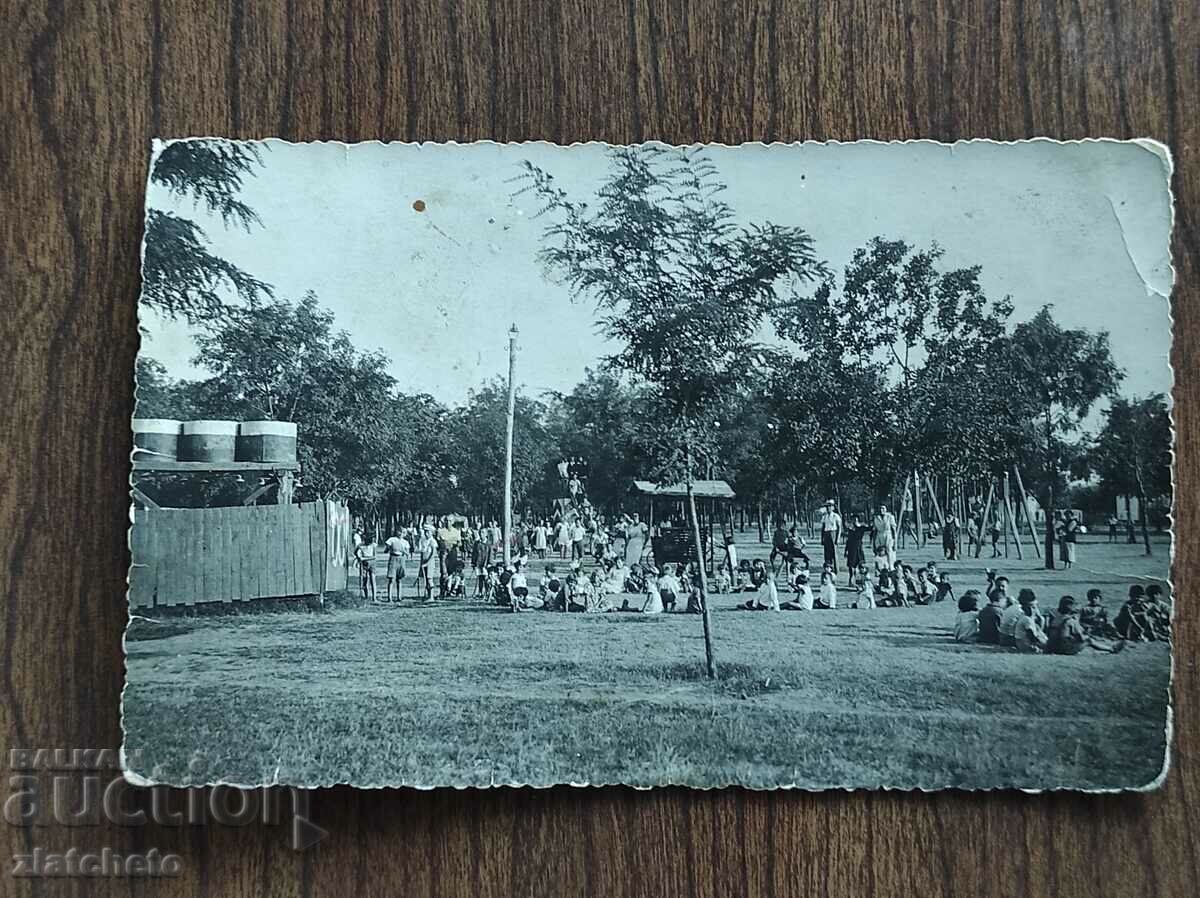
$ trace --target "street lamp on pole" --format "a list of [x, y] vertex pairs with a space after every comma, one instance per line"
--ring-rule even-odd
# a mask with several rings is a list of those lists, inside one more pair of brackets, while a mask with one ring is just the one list
[[505, 451], [503, 537], [503, 554], [505, 565], [510, 564], [512, 559], [512, 482], [513, 460], [513, 441], [515, 402], [515, 359], [516, 341], [519, 333], [515, 322], [508, 332], [509, 346], [508, 402], [507, 406]]

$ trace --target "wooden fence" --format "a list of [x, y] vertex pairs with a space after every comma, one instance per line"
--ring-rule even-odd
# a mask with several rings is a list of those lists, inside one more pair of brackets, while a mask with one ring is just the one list
[[322, 501], [298, 504], [190, 509], [135, 509], [130, 539], [132, 561], [129, 578], [129, 603], [133, 609], [321, 594], [346, 587], [351, 540], [349, 510], [338, 503]]

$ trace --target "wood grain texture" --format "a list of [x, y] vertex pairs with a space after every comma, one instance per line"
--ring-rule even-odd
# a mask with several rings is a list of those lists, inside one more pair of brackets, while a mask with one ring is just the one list
[[1193, 656], [1200, 616], [1190, 599], [1199, 558], [1200, 308], [1200, 5], [1166, 0], [823, 0], [661, 0], [470, 0], [153, 3], [4, 0], [0, 60], [0, 302], [0, 619], [0, 746], [117, 746], [125, 611], [127, 483], [143, 189], [149, 137], [205, 134], [302, 139], [717, 141], [880, 138], [1155, 136], [1170, 144], [1176, 159], [1175, 294], [1178, 527], [1182, 534], [1174, 567], [1178, 594], [1174, 767], [1162, 792], [1141, 796], [981, 794], [785, 794], [561, 789], [480, 793], [330, 790], [314, 795], [313, 815], [332, 835], [308, 853], [292, 853], [278, 828], [0, 828], [0, 866], [31, 846], [177, 850], [186, 857], [186, 875], [168, 882], [27, 882], [0, 875], [0, 894], [314, 895], [319, 894], [652, 895], [1191, 895], [1200, 881], [1194, 814], [1200, 813], [1200, 683]]

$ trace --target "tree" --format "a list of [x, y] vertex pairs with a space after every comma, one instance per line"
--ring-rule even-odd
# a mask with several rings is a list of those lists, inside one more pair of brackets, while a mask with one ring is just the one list
[[135, 418], [161, 418], [179, 420], [190, 420], [196, 417], [195, 401], [191, 383], [170, 378], [165, 367], [153, 358], [141, 355], [136, 362], [136, 387]]
[[[247, 303], [272, 295], [272, 287], [210, 251], [204, 231], [195, 221], [167, 211], [150, 208], [146, 213], [141, 301], [169, 317], [183, 317], [192, 324], [217, 321], [227, 318], [235, 311], [226, 298], [230, 293]], [[256, 212], [238, 198], [244, 180], [262, 161], [256, 146], [223, 140], [187, 140], [168, 143], [154, 160], [149, 180], [166, 188], [175, 198], [192, 200], [194, 204], [221, 218], [225, 226], [236, 225], [248, 230], [261, 222]]]
[[719, 180], [716, 167], [702, 150], [626, 146], [609, 151], [610, 175], [597, 193], [595, 206], [569, 198], [548, 173], [527, 162], [522, 178], [543, 204], [540, 214], [550, 217], [540, 257], [549, 274], [563, 278], [574, 296], [595, 302], [602, 332], [621, 347], [606, 363], [646, 386], [660, 438], [646, 448], [657, 457], [656, 480], [685, 480], [698, 561], [709, 676], [716, 676], [705, 587], [703, 550], [691, 492], [697, 456], [714, 458], [719, 447], [714, 428], [714, 409], [725, 395], [735, 392], [758, 333], [778, 299], [777, 289], [790, 281], [816, 279], [825, 272], [804, 229], [767, 223], [738, 225], [732, 208], [718, 197], [727, 187]]
[[1055, 569], [1053, 525], [1057, 482], [1063, 466], [1059, 439], [1077, 431], [1083, 419], [1099, 399], [1114, 394], [1123, 376], [1112, 359], [1107, 332], [1094, 333], [1063, 328], [1053, 319], [1049, 306], [1044, 306], [1032, 319], [1017, 325], [1012, 336], [1012, 358], [1026, 402], [1037, 408], [1041, 429], [1040, 443], [1043, 457], [1046, 527], [1044, 560], [1047, 569]]
[[796, 295], [774, 312], [779, 329], [799, 346], [808, 370], [829, 381], [816, 397], [830, 410], [819, 417], [827, 422], [850, 413], [861, 418], [855, 423], [861, 444], [848, 432], [830, 448], [829, 467], [861, 472], [876, 496], [883, 499], [916, 466], [963, 475], [979, 474], [991, 466], [996, 446], [995, 421], [1007, 418], [1002, 380], [1006, 325], [1012, 309], [1009, 299], [990, 300], [982, 290], [979, 266], [942, 271], [943, 249], [936, 244], [921, 250], [905, 241], [877, 237], [853, 253], [839, 284], [832, 278], [825, 279], [812, 297]]
[[1171, 426], [1165, 396], [1159, 392], [1144, 398], [1116, 398], [1104, 412], [1105, 424], [1092, 445], [1089, 460], [1101, 478], [1102, 485], [1114, 494], [1136, 495], [1139, 501], [1144, 549], [1147, 556], [1152, 554], [1148, 525], [1149, 512], [1147, 499], [1151, 497], [1171, 496], [1173, 489], [1171, 479]]
[[587, 369], [583, 380], [568, 394], [553, 397], [549, 411], [550, 438], [564, 458], [585, 457], [588, 465], [587, 496], [594, 506], [609, 513], [615, 512], [627, 495], [634, 479], [643, 476], [650, 464], [641, 447], [646, 442], [641, 433], [648, 427], [658, 426], [647, 419], [649, 408], [645, 391], [636, 387], [618, 371]]
[[192, 363], [212, 373], [211, 377], [187, 386], [196, 413], [218, 417], [291, 421], [297, 424], [305, 490], [322, 496], [338, 495], [348, 500], [358, 513], [377, 507], [414, 468], [420, 433], [413, 404], [397, 393], [395, 381], [387, 372], [388, 359], [380, 353], [360, 353], [345, 332], [335, 331], [333, 313], [321, 308], [311, 291], [295, 304], [282, 299], [255, 304], [253, 315], [215, 323], [196, 337], [197, 353]]
[[[450, 414], [450, 440], [455, 449], [456, 463], [454, 469], [457, 486], [468, 506], [482, 514], [497, 516], [503, 507], [502, 478], [497, 475], [504, 470], [505, 437], [507, 413], [507, 382], [495, 378], [470, 393], [467, 403]], [[556, 449], [545, 427], [546, 410], [542, 402], [518, 394], [514, 417], [513, 464], [513, 503], [515, 507], [530, 500], [535, 490], [550, 477]]]

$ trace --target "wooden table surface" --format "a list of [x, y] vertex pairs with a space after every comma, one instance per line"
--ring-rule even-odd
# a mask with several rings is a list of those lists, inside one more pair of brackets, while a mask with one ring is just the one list
[[[720, 141], [881, 138], [1156, 136], [1175, 153], [1175, 349], [1179, 532], [1197, 533], [1197, 364], [1193, 335], [1200, 330], [1200, 3], [1162, 0], [807, 2], [732, 0], [609, 3], [598, 0], [416, 0], [412, 2], [55, 2], [4, 0], [0, 68], [0, 303], [0, 595], [0, 747], [112, 747], [119, 743], [132, 371], [138, 340], [135, 309], [148, 140], [154, 135], [218, 135], [296, 139]], [[83, 827], [0, 825], [0, 866], [33, 847], [178, 851], [185, 860], [181, 877], [153, 882], [0, 880], [2, 894], [290, 895], [294, 894], [765, 895], [1190, 895], [1200, 884], [1195, 834], [1200, 711], [1189, 573], [1200, 561], [1194, 538], [1179, 544], [1174, 766], [1162, 792], [1128, 796], [985, 794], [816, 794], [560, 789], [479, 792], [329, 791], [314, 794], [312, 815], [331, 835], [309, 852], [293, 852], [279, 827]]]

